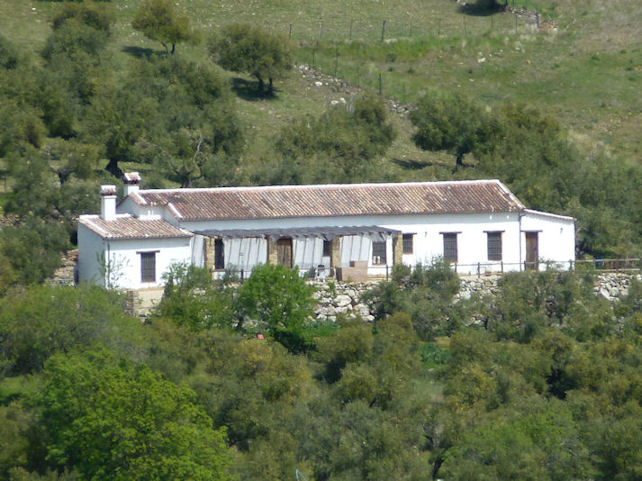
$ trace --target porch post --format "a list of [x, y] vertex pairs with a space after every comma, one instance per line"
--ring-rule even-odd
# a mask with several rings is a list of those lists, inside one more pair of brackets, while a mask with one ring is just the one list
[[205, 242], [205, 266], [213, 277], [214, 274], [215, 250], [214, 246], [215, 242], [214, 238], [210, 237], [206, 237]]
[[401, 233], [400, 233], [393, 237], [392, 246], [393, 244], [393, 265], [398, 265], [402, 264], [403, 246], [403, 238]]
[[267, 257], [266, 262], [269, 264], [277, 264], [278, 261], [276, 241], [273, 240], [269, 237], [266, 238], [267, 244]]
[[342, 237], [338, 236], [331, 240], [331, 249], [330, 264], [332, 268], [340, 267], [341, 259], [340, 251], [341, 245], [341, 238]]

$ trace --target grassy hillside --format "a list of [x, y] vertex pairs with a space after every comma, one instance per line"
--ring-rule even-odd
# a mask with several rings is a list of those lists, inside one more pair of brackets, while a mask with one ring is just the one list
[[[202, 185], [215, 185], [308, 182], [438, 180], [486, 177], [500, 177], [529, 207], [576, 216], [579, 254], [636, 257], [642, 248], [642, 180], [640, 156], [642, 38], [639, 34], [642, 6], [637, 0], [590, 1], [512, 0], [505, 10], [486, 12], [452, 0], [324, 0], [312, 3], [302, 0], [232, 2], [199, 0], [176, 2], [177, 8], [189, 16], [197, 41], [178, 44], [172, 62], [163, 62], [165, 52], [160, 43], [149, 40], [130, 25], [140, 0], [100, 2], [116, 19], [103, 51], [82, 57], [64, 56], [53, 62], [41, 56], [46, 42], [53, 37], [50, 20], [64, 8], [63, 2], [4, 0], [0, 2], [0, 33], [27, 58], [17, 73], [6, 72], [4, 109], [17, 119], [7, 138], [29, 138], [29, 118], [43, 129], [42, 142], [7, 150], [0, 162], [0, 205], [6, 213], [65, 220], [73, 243], [73, 222], [77, 213], [91, 211], [95, 184], [116, 181], [104, 168], [141, 171], [149, 187], [191, 185], [179, 170], [183, 168]], [[353, 150], [346, 154], [358, 169], [348, 175], [336, 157], [326, 163], [312, 151], [293, 161], [275, 150], [275, 139], [285, 126], [307, 114], [317, 118], [334, 103], [349, 103], [364, 93], [379, 94], [386, 100], [398, 137], [382, 157], [363, 162]], [[475, 167], [453, 171], [454, 155], [421, 150], [412, 142], [413, 127], [408, 114], [426, 92], [464, 95], [504, 125], [521, 129], [510, 134], [503, 130], [504, 147], [489, 160], [468, 153], [464, 163]], [[273, 96], [256, 95], [255, 80], [237, 72], [220, 72], [208, 59], [207, 38], [232, 22], [250, 22], [292, 39], [296, 64], [286, 79], [278, 79]], [[187, 108], [193, 84], [183, 88], [180, 100], [155, 109], [164, 93], [178, 92], [158, 86], [168, 80], [167, 73], [141, 76], [141, 66], [151, 64], [190, 64], [196, 73], [200, 67], [233, 86], [211, 110], [222, 119], [167, 124], [175, 111], [187, 116], [201, 111], [201, 100]], [[219, 125], [241, 133], [233, 154], [209, 151], [209, 177], [189, 170], [191, 136]], [[526, 114], [545, 118], [550, 129], [542, 135], [538, 126], [505, 116], [506, 105], [526, 104]], [[37, 181], [20, 168], [19, 158], [50, 165]], [[52, 191], [40, 197], [38, 210], [21, 208], [34, 202], [18, 199], [43, 190]], [[46, 115], [70, 121], [67, 134], [46, 121]], [[74, 171], [76, 165], [87, 165], [85, 154], [93, 159], [90, 168]], [[330, 133], [331, 145], [348, 129]], [[118, 149], [108, 151], [109, 135]], [[218, 101], [215, 94], [206, 94], [208, 103]], [[72, 181], [62, 188], [64, 176]], [[26, 152], [35, 145], [38, 153]]]
[[[203, 36], [227, 23], [242, 21], [258, 23], [271, 30], [290, 35], [301, 47], [297, 52], [297, 62], [313, 65], [328, 74], [346, 79], [353, 85], [378, 91], [380, 75], [383, 96], [410, 103], [428, 89], [461, 91], [490, 105], [507, 100], [522, 101], [539, 107], [560, 120], [569, 130], [570, 136], [588, 152], [597, 148], [607, 150], [629, 164], [639, 163], [640, 151], [639, 133], [642, 122], [642, 98], [639, 94], [642, 71], [642, 38], [639, 34], [642, 6], [635, 0], [596, 1], [563, 1], [515, 2], [514, 9], [489, 15], [467, 14], [458, 3], [449, 0], [351, 1], [325, 0], [313, 3], [302, 0], [267, 2], [255, 0], [246, 2], [194, 0], [180, 3]], [[250, 130], [256, 133], [245, 157], [250, 161], [260, 157], [265, 142], [282, 123], [293, 116], [323, 111], [330, 100], [342, 96], [323, 88], [314, 88], [295, 71], [290, 79], [280, 85], [278, 98], [269, 100], [239, 100], [239, 107]], [[4, 0], [0, 4], [0, 31], [14, 42], [38, 52], [50, 31], [48, 20], [61, 3], [15, 0]], [[111, 1], [117, 20], [111, 47], [115, 62], [126, 72], [128, 55], [137, 48], [156, 49], [160, 47], [132, 29], [130, 23], [139, 1]], [[390, 158], [411, 158], [422, 161], [433, 156], [417, 152], [403, 135], [390, 153]], [[179, 45], [178, 54], [197, 59], [205, 54], [205, 46], [201, 45]], [[541, 12], [537, 29], [534, 11]], [[401, 122], [401, 132], [409, 129]], [[402, 170], [395, 175], [407, 176]]]

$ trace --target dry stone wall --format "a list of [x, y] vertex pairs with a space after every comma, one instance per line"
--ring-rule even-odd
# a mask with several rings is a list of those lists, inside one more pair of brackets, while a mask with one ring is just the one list
[[[314, 314], [318, 321], [335, 321], [338, 315], [342, 314], [349, 315], [358, 315], [368, 323], [375, 320], [370, 306], [362, 300], [363, 294], [377, 284], [377, 282], [355, 283], [327, 282], [315, 282], [314, 284], [317, 289], [315, 294], [318, 304]], [[615, 301], [627, 294], [629, 286], [635, 277], [642, 282], [642, 274], [606, 273], [597, 275], [594, 293], [610, 301]], [[480, 277], [460, 277], [461, 284], [456, 299], [468, 299], [475, 295], [494, 295], [497, 291], [497, 284], [500, 276], [484, 276]]]

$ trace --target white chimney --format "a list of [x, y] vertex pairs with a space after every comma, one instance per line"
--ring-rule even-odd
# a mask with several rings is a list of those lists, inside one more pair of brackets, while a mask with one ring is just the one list
[[117, 189], [115, 185], [101, 185], [101, 218], [107, 221], [112, 220], [116, 218], [116, 209]]
[[123, 178], [124, 184], [124, 198], [128, 197], [130, 194], [138, 191], [141, 178], [140, 174], [137, 172], [130, 172], [124, 174]]

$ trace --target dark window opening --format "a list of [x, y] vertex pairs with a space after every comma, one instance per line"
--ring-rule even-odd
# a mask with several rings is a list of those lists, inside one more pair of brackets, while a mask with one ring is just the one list
[[444, 260], [451, 262], [457, 262], [458, 260], [457, 237], [457, 233], [443, 233], [443, 256]]
[[381, 265], [387, 263], [386, 252], [386, 241], [380, 242], [372, 242], [372, 263], [375, 265]]
[[214, 244], [214, 268], [221, 270], [225, 268], [224, 253], [224, 244], [222, 239], [215, 239]]
[[331, 255], [331, 241], [325, 240], [323, 242], [323, 252], [322, 256], [326, 257], [330, 257]]
[[487, 254], [488, 260], [495, 261], [502, 261], [502, 232], [487, 232]]
[[403, 250], [403, 254], [413, 254], [413, 248], [414, 234], [403, 234], [402, 238]]
[[140, 253], [141, 257], [141, 282], [156, 282], [156, 252], [144, 252]]

